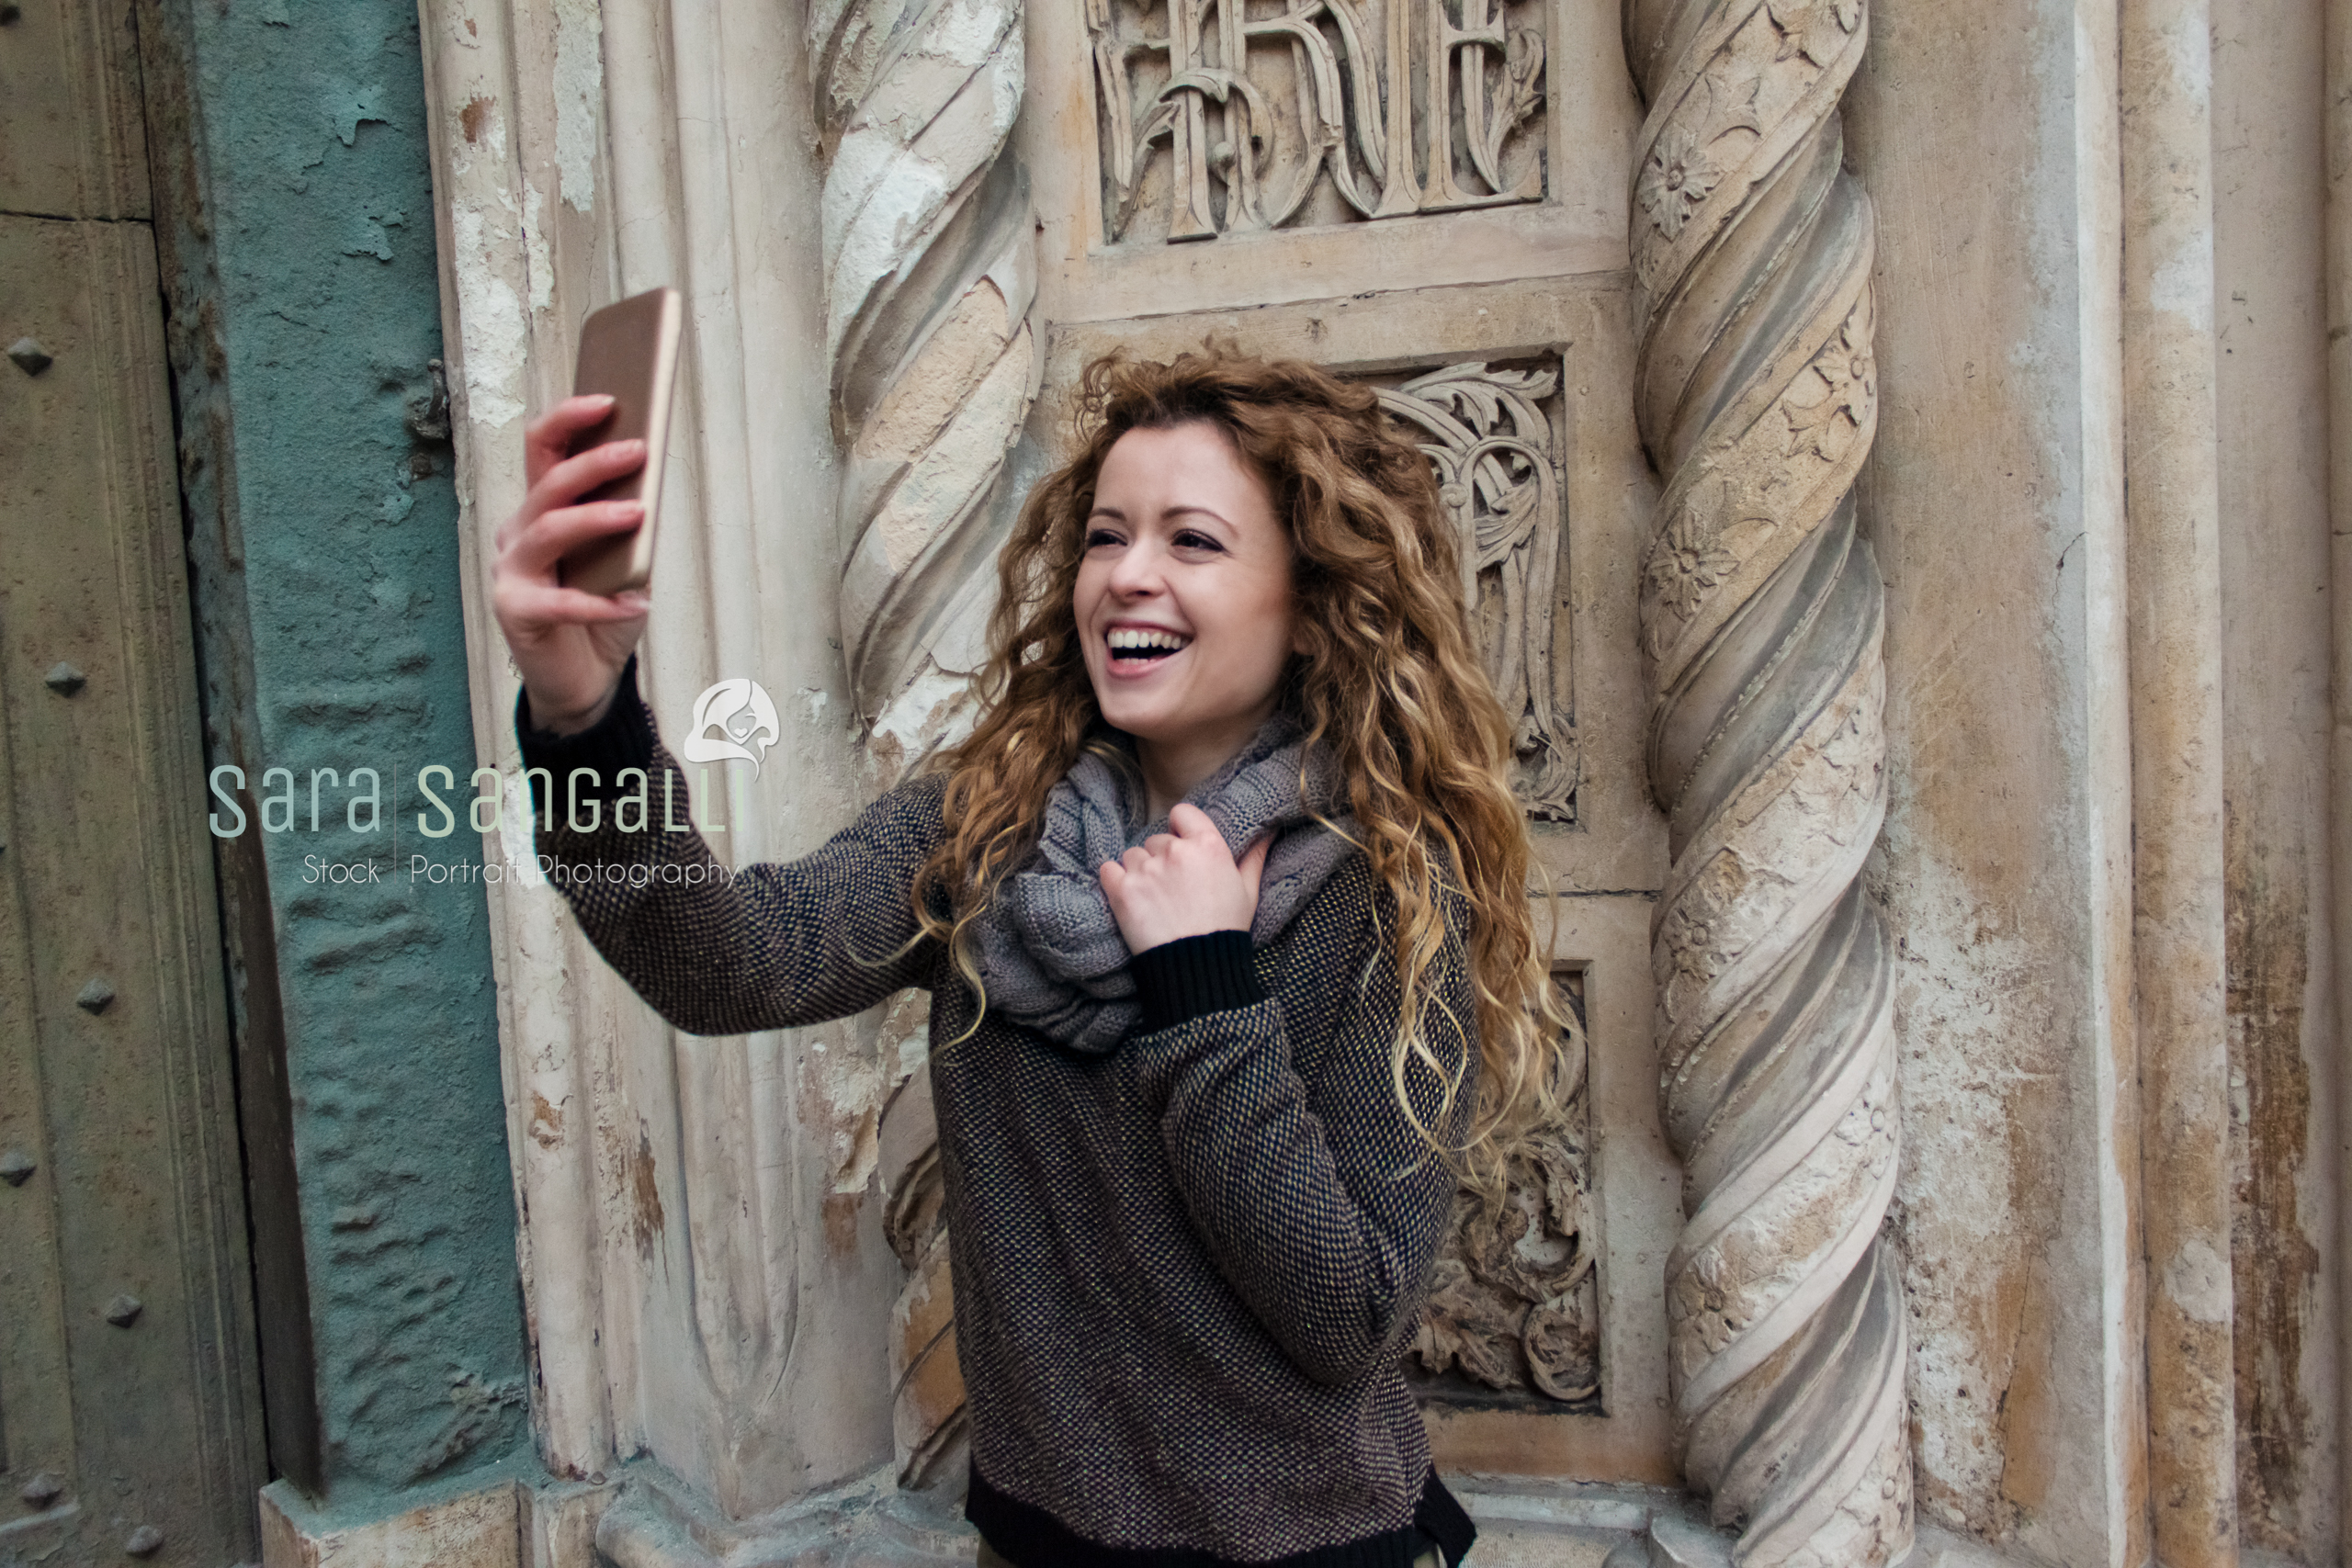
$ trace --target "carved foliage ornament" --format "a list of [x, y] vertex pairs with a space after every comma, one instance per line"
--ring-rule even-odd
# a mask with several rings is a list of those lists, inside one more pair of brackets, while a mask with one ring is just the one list
[[[1768, 0], [1732, 33], [1719, 57], [1690, 85], [1688, 98], [1659, 130], [1635, 175], [1634, 194], [1638, 211], [1668, 243], [1679, 239], [1685, 225], [1732, 172], [1749, 163], [1759, 145], [1774, 130], [1804, 117], [1803, 102], [1823, 79], [1824, 71], [1852, 51], [1863, 17], [1861, 0]], [[1637, 256], [1636, 266], [1645, 286], [1655, 286], [1654, 269]]]
[[1518, 794], [1532, 816], [1572, 821], [1579, 769], [1568, 694], [1555, 650], [1563, 525], [1559, 460], [1550, 422], [1540, 405], [1558, 389], [1556, 371], [1495, 368], [1475, 362], [1445, 367], [1377, 393], [1388, 412], [1413, 431], [1431, 464], [1461, 543], [1464, 596], [1487, 676], [1514, 723]]
[[1155, 233], [1171, 242], [1278, 227], [1295, 220], [1334, 222], [1539, 200], [1545, 187], [1540, 130], [1546, 66], [1541, 4], [1524, 0], [1085, 0], [1096, 77], [1108, 243]]
[[1587, 1044], [1570, 993], [1570, 1038], [1562, 1059], [1564, 1116], [1559, 1122], [1536, 1129], [1511, 1154], [1505, 1196], [1499, 1207], [1489, 1207], [1466, 1190], [1457, 1194], [1453, 1232], [1433, 1272], [1433, 1283], [1414, 1338], [1415, 1381], [1422, 1395], [1452, 1403], [1500, 1401], [1540, 1407], [1587, 1404], [1598, 1397], [1600, 1348], [1593, 1240], [1584, 1223], [1589, 1199], [1587, 1099], [1583, 1086]]

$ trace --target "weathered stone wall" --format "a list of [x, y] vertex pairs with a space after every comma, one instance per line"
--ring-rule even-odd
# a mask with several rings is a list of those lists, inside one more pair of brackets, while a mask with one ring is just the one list
[[[2136, 671], [2120, 648], [2125, 498], [2118, 490], [2132, 438], [2196, 441], [2198, 432], [2127, 429], [2115, 279], [2127, 269], [2116, 179], [2120, 39], [2098, 7], [1884, 6], [1849, 110], [1853, 151], [1881, 206], [1883, 434], [1867, 495], [1888, 584], [1894, 801], [1879, 874], [1903, 938], [1907, 1162], [1902, 1208], [1914, 1318], [1914, 1423], [1922, 1515], [2063, 1561], [2137, 1560], [2155, 1498], [2143, 1491], [2148, 1397], [2143, 1333], [2143, 1135], [2131, 960], [2132, 809], [2119, 701]], [[2329, 591], [2320, 171], [2322, 6], [2212, 6], [2211, 139], [2220, 566], [2233, 1224], [2229, 1324], [2236, 1352], [2235, 1507], [2244, 1545], [2324, 1562], [2338, 1550], [2338, 1317], [2330, 1251], [2338, 1219], [2327, 882]], [[2228, 1517], [2228, 1475], [2209, 1478]]]
[[2341, 810], [2346, 783], [2330, 778], [2330, 584], [2322, 161], [2324, 7], [2314, 0], [2263, 5], [2217, 0], [2213, 7], [2213, 131], [2227, 830], [2229, 1086], [2233, 1137], [2237, 1506], [2244, 1544], [2318, 1563], [2335, 1557], [2341, 1527], [2340, 1290], [2334, 1264], [2343, 1168], [2335, 1104], [2343, 1078], [2331, 951], [2330, 808]]
[[2064, 1562], [2137, 1562], [2146, 1549], [2136, 1461], [2143, 1357], [2132, 1308], [2139, 1160], [2132, 1132], [2130, 781], [2123, 650], [2114, 11], [2001, 2], [1961, 7], [1913, 1], [1878, 6], [1871, 54], [1848, 99], [1849, 147], [1879, 206], [1881, 430], [1864, 501], [1886, 581], [1890, 814], [1874, 870], [1897, 941], [1906, 1156], [1899, 1202], [1913, 1328], [1910, 1391], [1920, 1516]]
[[[808, 853], [855, 813], [861, 784], [838, 594], [849, 547], [831, 513], [840, 479], [827, 364], [825, 183], [808, 10], [766, 5], [672, 6], [645, 0], [433, 0], [422, 7], [463, 540], [474, 738], [486, 761], [513, 769], [515, 680], [485, 597], [497, 525], [522, 500], [524, 418], [569, 393], [578, 325], [593, 309], [658, 284], [681, 288], [687, 315], [641, 686], [668, 733], [685, 728], [698, 691], [724, 676], [755, 678], [774, 695], [783, 732], [762, 766], [718, 766], [699, 803], [719, 854], [738, 864]], [[539, 881], [503, 891], [492, 930], [516, 1180], [532, 1226], [523, 1282], [538, 1337], [535, 1404], [544, 1462], [558, 1475], [602, 1481], [641, 1456], [732, 1517], [756, 1516], [866, 1471], [890, 1454], [889, 1303], [904, 1274], [882, 1233], [876, 1125], [884, 1100], [910, 1069], [868, 1019], [717, 1041], [671, 1031], [581, 939], [560, 892]], [[517, 810], [479, 852], [526, 863], [531, 828]], [[917, 72], [929, 92], [961, 77]]]

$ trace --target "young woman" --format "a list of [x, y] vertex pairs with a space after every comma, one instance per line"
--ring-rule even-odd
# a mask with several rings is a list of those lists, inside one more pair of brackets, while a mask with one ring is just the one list
[[[1035, 489], [1003, 552], [980, 719], [969, 739], [807, 859], [709, 877], [710, 852], [693, 833], [571, 831], [563, 810], [542, 816], [538, 841], [597, 949], [673, 1024], [713, 1035], [804, 1024], [856, 1012], [910, 985], [932, 990], [931, 1060], [972, 1453], [967, 1513], [985, 1539], [981, 1560], [1043, 1568], [1240, 1563], [1386, 1568], [1458, 1563], [1476, 1532], [1438, 1479], [1401, 1365], [1460, 1183], [1500, 1199], [1502, 1148], [1549, 1103], [1557, 1032], [1527, 903], [1528, 834], [1505, 777], [1510, 728], [1470, 651], [1454, 542], [1426, 459], [1390, 430], [1372, 394], [1306, 366], [1208, 352], [1159, 366], [1111, 357], [1087, 370], [1075, 458]], [[575, 398], [529, 428], [530, 499], [501, 534], [494, 603], [525, 684], [517, 716], [528, 766], [595, 770], [610, 799], [625, 769], [646, 769], [653, 800], [685, 788], [633, 682], [643, 597], [605, 600], [559, 587], [554, 563], [582, 541], [635, 524], [636, 503], [576, 503], [643, 457], [628, 446], [563, 455], [604, 407]]]

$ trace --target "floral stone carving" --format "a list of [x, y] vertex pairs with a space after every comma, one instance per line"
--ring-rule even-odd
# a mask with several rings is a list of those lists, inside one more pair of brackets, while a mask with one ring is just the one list
[[1588, 1053], [1573, 981], [1566, 999], [1571, 1036], [1560, 1067], [1570, 1087], [1559, 1097], [1566, 1110], [1560, 1122], [1536, 1129], [1512, 1153], [1504, 1201], [1491, 1207], [1465, 1190], [1457, 1194], [1453, 1233], [1440, 1259], [1413, 1344], [1413, 1380], [1419, 1395], [1442, 1402], [1549, 1408], [1589, 1405], [1599, 1397], [1600, 1343], [1594, 1244], [1585, 1223], [1589, 1202], [1589, 1163], [1585, 1066]]
[[1559, 375], [1553, 369], [1507, 369], [1474, 362], [1444, 367], [1377, 392], [1385, 410], [1409, 430], [1433, 465], [1443, 502], [1461, 538], [1464, 597], [1487, 674], [1512, 719], [1519, 766], [1514, 786], [1532, 816], [1572, 821], [1580, 766], [1559, 636], [1565, 631], [1558, 590], [1565, 520], [1557, 442], [1542, 404], [1556, 393]]

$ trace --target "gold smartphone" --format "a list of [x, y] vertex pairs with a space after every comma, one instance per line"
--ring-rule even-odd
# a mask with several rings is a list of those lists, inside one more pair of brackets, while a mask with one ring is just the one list
[[641, 468], [596, 489], [582, 503], [613, 500], [640, 500], [644, 505], [643, 522], [634, 531], [600, 539], [564, 557], [558, 570], [563, 584], [605, 596], [646, 585], [650, 575], [682, 324], [682, 302], [678, 290], [663, 286], [596, 310], [582, 324], [576, 363], [574, 395], [605, 393], [616, 400], [607, 418], [581, 434], [571, 447], [575, 454], [606, 443], [635, 438], [646, 442], [646, 459]]

